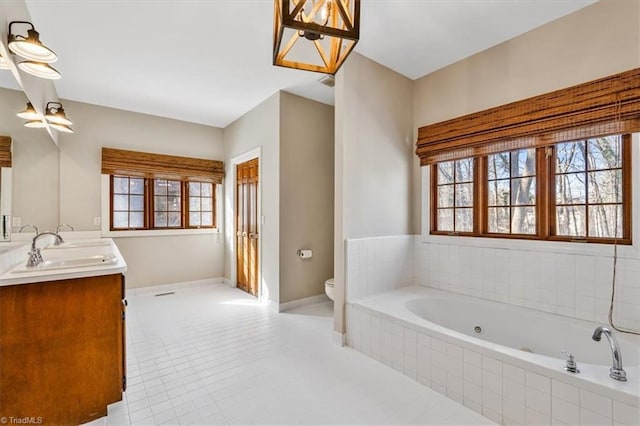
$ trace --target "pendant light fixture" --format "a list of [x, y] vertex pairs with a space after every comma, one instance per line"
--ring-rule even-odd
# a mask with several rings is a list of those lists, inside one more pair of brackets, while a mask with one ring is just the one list
[[41, 116], [37, 112], [33, 106], [31, 102], [27, 102], [27, 106], [26, 106], [25, 110], [22, 111], [16, 114], [18, 117], [23, 119], [32, 121], [33, 120], [41, 120]]
[[61, 74], [54, 68], [47, 63], [32, 61], [23, 61], [18, 63], [18, 67], [22, 70], [34, 76], [46, 79], [52, 80], [56, 80], [61, 78]]
[[[57, 55], [40, 41], [39, 34], [31, 22], [25, 21], [12, 21], [9, 25], [8, 48], [14, 53], [25, 59], [32, 61], [44, 63], [54, 63], [57, 59]], [[30, 27], [27, 31], [27, 36], [12, 33], [12, 27], [15, 25], [26, 25]]]
[[10, 69], [7, 59], [1, 54], [0, 55], [0, 70], [6, 70]]
[[360, 0], [274, 0], [274, 32], [273, 65], [334, 75], [344, 62], [355, 46], [359, 39], [360, 19]]
[[62, 104], [58, 102], [48, 102], [45, 109], [45, 118], [51, 127], [59, 131], [67, 133], [73, 133], [73, 130], [69, 126], [73, 125], [72, 121], [67, 118], [65, 113]]

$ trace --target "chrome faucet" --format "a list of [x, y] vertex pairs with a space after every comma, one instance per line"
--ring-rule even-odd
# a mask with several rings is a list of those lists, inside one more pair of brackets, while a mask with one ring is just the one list
[[66, 227], [70, 229], [72, 231], [74, 231], [74, 227], [72, 225], [66, 224], [61, 224], [56, 228], [55, 233], [58, 234], [62, 228]]
[[36, 242], [38, 238], [44, 235], [51, 235], [55, 237], [54, 245], [58, 246], [64, 242], [61, 236], [56, 233], [52, 232], [43, 232], [39, 233], [33, 238], [30, 252], [28, 254], [27, 267], [35, 267], [43, 262], [40, 249], [36, 247]]
[[35, 230], [36, 235], [40, 234], [39, 233], [39, 230], [37, 226], [28, 224], [21, 227], [20, 227], [18, 232], [21, 233], [24, 229], [29, 228], [33, 228], [31, 229]]
[[613, 359], [613, 365], [610, 369], [610, 378], [620, 381], [627, 381], [626, 374], [622, 366], [622, 355], [616, 338], [609, 328], [604, 326], [600, 326], [595, 329], [592, 338], [595, 341], [600, 341], [602, 333], [606, 336], [611, 347]]

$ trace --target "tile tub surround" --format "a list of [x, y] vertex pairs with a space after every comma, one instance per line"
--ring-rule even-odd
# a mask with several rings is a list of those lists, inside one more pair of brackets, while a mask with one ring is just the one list
[[347, 239], [346, 244], [346, 298], [347, 302], [353, 301], [374, 294], [410, 285], [416, 284], [415, 245], [415, 236], [411, 235], [355, 239]]
[[[416, 284], [574, 318], [606, 324], [611, 294], [613, 247], [595, 244], [568, 251], [575, 244], [522, 241], [503, 241], [457, 237], [445, 237], [445, 241], [432, 242], [428, 236], [408, 235], [404, 236], [346, 240], [346, 301], [351, 302], [376, 293]], [[619, 256], [617, 273], [615, 319], [617, 326], [640, 330], [640, 259], [636, 254]]]
[[417, 325], [412, 321], [402, 320], [382, 311], [372, 310], [366, 299], [358, 303], [347, 305], [347, 344], [355, 349], [456, 401], [498, 423], [528, 425], [555, 424], [578, 425], [605, 424], [635, 425], [640, 424], [640, 399], [627, 393], [616, 392], [589, 382], [583, 381], [560, 370], [552, 371], [483, 346], [476, 345], [440, 330], [438, 326], [432, 329]]

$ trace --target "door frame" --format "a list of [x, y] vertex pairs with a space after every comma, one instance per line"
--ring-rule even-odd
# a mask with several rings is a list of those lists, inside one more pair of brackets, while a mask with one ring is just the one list
[[238, 165], [253, 159], [258, 159], [258, 177], [257, 200], [258, 232], [259, 236], [258, 243], [258, 300], [262, 302], [266, 300], [264, 296], [262, 276], [262, 242], [263, 238], [262, 229], [262, 204], [261, 200], [263, 168], [262, 165], [262, 146], [251, 150], [230, 159], [230, 175], [231, 196], [231, 213], [228, 217], [231, 221], [231, 246], [231, 254], [230, 277], [232, 287], [237, 287], [237, 242], [236, 235], [237, 231], [235, 217], [236, 219], [237, 193], [236, 170]]

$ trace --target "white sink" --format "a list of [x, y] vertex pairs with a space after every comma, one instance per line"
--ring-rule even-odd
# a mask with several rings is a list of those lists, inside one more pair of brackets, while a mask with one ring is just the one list
[[61, 269], [79, 268], [96, 266], [100, 266], [116, 264], [118, 260], [117, 256], [113, 255], [101, 255], [88, 256], [84, 257], [67, 258], [52, 260], [46, 260], [37, 266], [33, 267], [21, 266], [12, 270], [13, 273], [25, 273]]
[[47, 250], [56, 249], [60, 249], [81, 248], [90, 247], [107, 246], [111, 244], [110, 240], [102, 239], [96, 240], [84, 240], [68, 241], [56, 246], [53, 245], [46, 248]]

